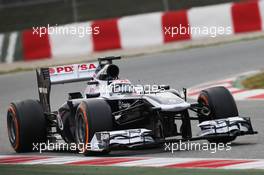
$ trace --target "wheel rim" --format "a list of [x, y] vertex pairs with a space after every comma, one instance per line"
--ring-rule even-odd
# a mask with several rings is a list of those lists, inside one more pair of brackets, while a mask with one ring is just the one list
[[14, 114], [10, 112], [8, 112], [8, 131], [9, 139], [12, 145], [15, 145], [17, 137], [16, 139], [16, 136], [17, 131], [16, 127], [16, 123], [15, 119], [16, 121]]
[[212, 112], [209, 106], [209, 104], [208, 100], [204, 95], [200, 95], [198, 102], [200, 104], [205, 107], [199, 111], [201, 115], [200, 116], [200, 120], [201, 118], [200, 122], [208, 120], [212, 120]]
[[83, 114], [79, 114], [78, 117], [77, 126], [78, 142], [81, 143], [85, 143], [86, 127], [85, 122], [83, 116], [84, 118]]

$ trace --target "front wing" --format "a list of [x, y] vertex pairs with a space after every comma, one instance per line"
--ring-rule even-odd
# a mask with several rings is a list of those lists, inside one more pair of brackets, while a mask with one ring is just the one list
[[192, 141], [197, 140], [205, 140], [215, 138], [220, 138], [247, 135], [257, 134], [257, 132], [253, 130], [250, 119], [249, 118], [235, 117], [231, 117], [226, 119], [214, 120], [203, 122], [198, 125], [201, 129], [200, 133], [197, 137], [193, 137], [188, 139], [181, 139], [177, 138], [161, 139], [154, 138], [151, 130], [146, 129], [142, 128], [138, 129], [132, 129], [126, 130], [112, 131], [96, 132], [93, 137], [91, 141], [91, 151], [100, 152], [117, 148], [130, 148], [146, 146], [153, 145], [151, 146], [159, 145], [163, 144], [167, 142]]

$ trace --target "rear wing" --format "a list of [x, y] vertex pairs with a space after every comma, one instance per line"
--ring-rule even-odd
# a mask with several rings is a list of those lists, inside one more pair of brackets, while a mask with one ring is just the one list
[[105, 65], [112, 64], [113, 59], [114, 60], [121, 59], [121, 57], [119, 56], [112, 56], [108, 57], [98, 58], [98, 62], [75, 64], [74, 64], [44, 68], [40, 68], [36, 70], [37, 80], [38, 89], [40, 102], [45, 112], [49, 113], [51, 111], [50, 104], [50, 99], [51, 85], [58, 84], [70, 83], [84, 81], [88, 81], [93, 79], [96, 75]]
[[72, 82], [88, 81], [92, 79], [95, 75], [95, 73], [98, 67], [98, 63], [96, 62], [92, 62], [94, 63], [88, 63], [76, 64], [60, 66], [45, 68], [40, 68], [36, 70], [38, 89], [40, 102], [42, 105], [45, 112], [50, 112], [50, 97], [51, 85], [55, 84], [74, 83]]

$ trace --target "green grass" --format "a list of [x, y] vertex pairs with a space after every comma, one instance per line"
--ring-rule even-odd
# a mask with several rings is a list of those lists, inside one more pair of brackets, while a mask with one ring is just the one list
[[56, 165], [0, 165], [0, 174], [3, 175], [68, 175], [66, 174], [81, 175], [87, 174], [92, 175], [140, 175], [177, 175], [250, 175], [264, 175], [264, 170], [231, 170], [209, 169], [182, 169], [164, 168], [128, 167], [109, 167], [87, 166], [78, 166]]
[[262, 73], [259, 73], [255, 75], [249, 77], [243, 80], [241, 83], [246, 89], [264, 89], [264, 72], [260, 72]]

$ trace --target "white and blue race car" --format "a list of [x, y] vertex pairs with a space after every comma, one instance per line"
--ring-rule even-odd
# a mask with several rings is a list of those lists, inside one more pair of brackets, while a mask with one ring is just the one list
[[[81, 147], [82, 151], [86, 156], [92, 153], [109, 153], [112, 149], [122, 148], [143, 147], [149, 145], [159, 145], [169, 142], [199, 140], [204, 139], [211, 142], [222, 143], [232, 142], [237, 136], [253, 134], [258, 133], [252, 129], [250, 118], [239, 116], [236, 104], [230, 92], [225, 87], [215, 87], [201, 91], [196, 103], [191, 103], [187, 102], [185, 89], [181, 92], [171, 88], [167, 85], [133, 85], [128, 79], [119, 79], [119, 68], [111, 62], [122, 57], [100, 57], [96, 63], [77, 64], [45, 68], [36, 69], [39, 95], [39, 100], [27, 100], [11, 103], [8, 109], [7, 120], [9, 139], [12, 146], [16, 152], [29, 152], [34, 150], [32, 145], [39, 143], [54, 142], [52, 143], [63, 142], [67, 144], [86, 145]], [[69, 97], [63, 105], [56, 111], [51, 111], [50, 102], [50, 98], [51, 86], [57, 84], [71, 83], [80, 81], [87, 81], [87, 87], [84, 92], [70, 92]], [[198, 120], [200, 132], [197, 136], [193, 136], [191, 121]], [[194, 113], [194, 116], [189, 116]]]

